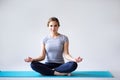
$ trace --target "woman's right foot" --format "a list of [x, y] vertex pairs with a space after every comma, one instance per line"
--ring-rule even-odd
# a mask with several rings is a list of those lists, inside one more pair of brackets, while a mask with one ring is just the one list
[[68, 73], [67, 76], [71, 76], [71, 73]]
[[61, 73], [56, 71], [55, 70], [54, 75], [59, 76], [71, 76], [71, 73]]

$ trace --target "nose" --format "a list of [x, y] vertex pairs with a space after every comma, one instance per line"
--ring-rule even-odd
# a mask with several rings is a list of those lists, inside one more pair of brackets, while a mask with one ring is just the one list
[[55, 26], [53, 26], [52, 28], [54, 31], [55, 27]]

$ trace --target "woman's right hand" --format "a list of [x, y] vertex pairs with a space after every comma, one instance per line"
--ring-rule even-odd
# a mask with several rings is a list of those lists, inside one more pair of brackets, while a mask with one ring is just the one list
[[26, 62], [32, 62], [33, 60], [33, 58], [29, 57], [23, 60]]

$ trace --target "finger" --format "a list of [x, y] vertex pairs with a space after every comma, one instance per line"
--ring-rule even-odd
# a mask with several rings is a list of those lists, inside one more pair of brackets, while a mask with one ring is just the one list
[[28, 57], [28, 59], [33, 59], [30, 57]]
[[23, 60], [26, 62], [28, 62], [28, 60], [26, 59]]
[[26, 59], [23, 60], [26, 62]]
[[77, 57], [80, 58], [80, 57], [81, 56]]
[[81, 57], [78, 57], [78, 59], [81, 59]]
[[27, 57], [30, 58], [32, 57]]
[[75, 58], [78, 59], [80, 59], [80, 57]]

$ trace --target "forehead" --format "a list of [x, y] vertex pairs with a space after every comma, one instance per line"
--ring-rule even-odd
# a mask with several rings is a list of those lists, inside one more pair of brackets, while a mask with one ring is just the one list
[[50, 20], [49, 25], [57, 25], [59, 24], [55, 21], [51, 21]]

